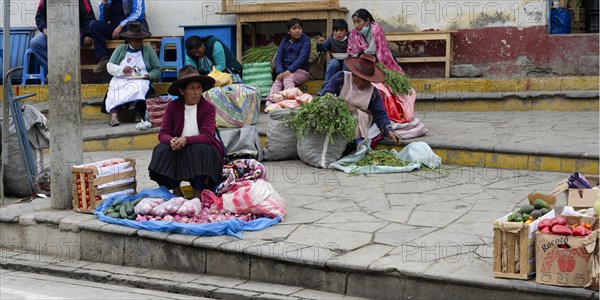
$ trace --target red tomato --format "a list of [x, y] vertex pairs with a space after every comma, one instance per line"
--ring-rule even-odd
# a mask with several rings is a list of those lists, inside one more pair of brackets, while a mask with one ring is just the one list
[[90, 197], [91, 196], [87, 195], [85, 197], [87, 202], [88, 201], [89, 203], [90, 198]]
[[76, 181], [79, 186], [81, 183], [81, 181], [78, 177], [77, 181]]

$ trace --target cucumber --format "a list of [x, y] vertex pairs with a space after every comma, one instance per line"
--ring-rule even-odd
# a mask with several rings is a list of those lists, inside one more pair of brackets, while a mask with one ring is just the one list
[[132, 214], [128, 216], [127, 219], [131, 220], [135, 220], [137, 218], [137, 214]]
[[122, 205], [119, 210], [120, 217], [123, 219], [127, 218], [128, 215], [126, 211], [125, 205]]
[[116, 207], [122, 204], [122, 201], [116, 201], [111, 204], [113, 205], [111, 206]]
[[104, 210], [104, 212], [105, 215], [112, 213], [113, 213], [115, 212], [113, 208], [111, 207], [110, 207]]
[[134, 213], [134, 209], [131, 203], [132, 202], [125, 202], [123, 205], [125, 208], [127, 215], [130, 215]]
[[116, 218], [120, 218], [120, 214], [116, 212], [112, 212], [114, 213], [110, 213], [106, 215], [107, 217]]
[[119, 212], [121, 207], [123, 207], [123, 205], [119, 205], [114, 207], [113, 208], [115, 212]]
[[138, 199], [131, 202], [132, 207], [136, 208], [134, 207], [143, 199], [141, 198]]

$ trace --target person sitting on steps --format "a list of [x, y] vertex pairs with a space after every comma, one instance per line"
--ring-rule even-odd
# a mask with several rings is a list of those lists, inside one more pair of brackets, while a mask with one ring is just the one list
[[94, 45], [95, 55], [99, 61], [92, 71], [97, 74], [104, 72], [109, 61], [109, 52], [106, 44], [106, 40], [114, 40], [119, 39], [120, 33], [127, 29], [128, 24], [132, 22], [139, 22], [144, 32], [149, 32], [149, 28], [145, 18], [145, 4], [144, 0], [101, 0], [99, 7], [99, 15], [98, 19], [90, 23], [90, 30]]
[[160, 63], [156, 53], [151, 47], [143, 44], [143, 39], [152, 36], [149, 32], [143, 31], [141, 24], [137, 22], [133, 22], [128, 25], [127, 31], [120, 34], [120, 37], [126, 39], [127, 43], [116, 48], [111, 57], [110, 61], [107, 65], [108, 71], [113, 77], [110, 82], [108, 91], [105, 97], [101, 112], [107, 113], [111, 112], [111, 120], [109, 124], [111, 127], [119, 125], [118, 114], [121, 107], [128, 107], [136, 111], [135, 122], [140, 122], [144, 117], [146, 109], [146, 99], [155, 94], [154, 90], [150, 82], [160, 79], [161, 71]]

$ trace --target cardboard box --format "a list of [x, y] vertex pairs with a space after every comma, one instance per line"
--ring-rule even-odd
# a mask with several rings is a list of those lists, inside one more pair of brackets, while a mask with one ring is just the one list
[[[536, 235], [536, 282], [542, 284], [562, 286], [581, 287], [585, 286], [590, 280], [590, 273], [588, 270], [591, 255], [586, 248], [586, 237], [556, 235], [552, 234], [544, 234], [539, 231]], [[569, 225], [585, 222], [590, 223], [596, 223], [596, 219], [592, 217], [567, 217]]]
[[[494, 276], [501, 278], [521, 279], [526, 280], [535, 275], [536, 266], [535, 265], [535, 233], [537, 230], [537, 225], [541, 220], [554, 217], [554, 212], [553, 210], [528, 225], [518, 222], [508, 222], [507, 219], [511, 212], [493, 223], [494, 233]], [[550, 200], [549, 205], [554, 208], [555, 201]], [[538, 198], [529, 200], [531, 205]]]
[[[557, 199], [560, 194], [565, 193], [567, 205], [572, 207], [576, 210], [584, 208], [589, 208], [593, 206], [597, 198], [600, 193], [600, 189], [583, 189], [569, 188], [567, 181], [566, 179], [561, 181], [550, 194], [545, 194], [537, 192], [529, 195], [528, 196], [530, 202], [536, 199], [542, 199], [549, 203], [551, 202], [556, 203]], [[585, 175], [584, 177], [593, 187], [599, 187], [600, 183], [600, 176], [594, 175]]]
[[[579, 209], [593, 207], [594, 204], [600, 193], [600, 190], [596, 189], [582, 189], [568, 188], [567, 193], [567, 205], [572, 206], [575, 210]], [[585, 175], [584, 178], [594, 187], [599, 187], [600, 183], [600, 177], [595, 175]]]

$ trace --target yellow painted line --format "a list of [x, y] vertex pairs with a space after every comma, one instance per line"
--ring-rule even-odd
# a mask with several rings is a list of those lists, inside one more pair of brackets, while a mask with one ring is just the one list
[[541, 100], [533, 99], [524, 99], [514, 98], [487, 100], [454, 100], [446, 101], [442, 100], [426, 101], [417, 101], [415, 104], [415, 111], [471, 111], [475, 112], [494, 111], [529, 111], [533, 110], [554, 111], [596, 111], [600, 109], [600, 102], [598, 98], [582, 99], [566, 99], [557, 97], [555, 98]]
[[[431, 79], [417, 78], [411, 79], [411, 83], [414, 89], [418, 92], [438, 93], [443, 92], [455, 92], [459, 91], [468, 92], [515, 92], [538, 91], [566, 91], [589, 90], [599, 90], [600, 86], [599, 81], [600, 77], [596, 76], [575, 76], [571, 77], [550, 77], [507, 79], [482, 78], [468, 79], [450, 78], [452, 79], [438, 78]], [[21, 95], [31, 93], [36, 93], [36, 96], [25, 100], [28, 102], [34, 102], [47, 101], [48, 97], [48, 85], [28, 85], [26, 86], [14, 86], [15, 94]], [[82, 99], [103, 98], [108, 88], [108, 83], [104, 84], [83, 84], [81, 88]], [[318, 80], [315, 80], [304, 83], [299, 87], [304, 91], [312, 94], [316, 94], [321, 89], [322, 81]], [[152, 83], [158, 93], [162, 94], [166, 93], [170, 83]]]

